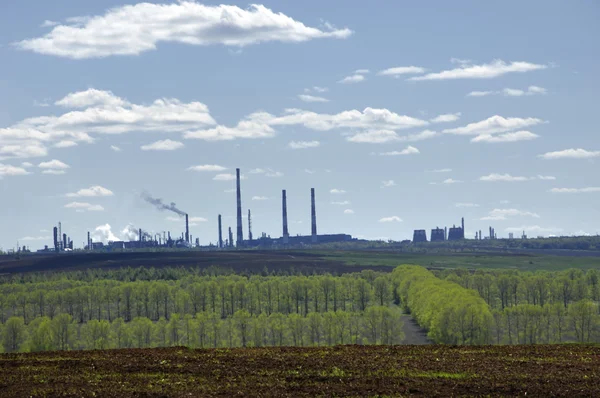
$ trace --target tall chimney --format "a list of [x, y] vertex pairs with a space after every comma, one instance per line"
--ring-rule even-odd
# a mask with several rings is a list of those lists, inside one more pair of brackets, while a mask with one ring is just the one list
[[237, 185], [236, 189], [237, 193], [237, 238], [236, 245], [240, 247], [243, 245], [243, 240], [242, 217], [241, 193], [240, 178], [240, 170], [238, 167], [236, 170], [236, 179]]
[[461, 218], [462, 233], [462, 237], [464, 240], [465, 234], [464, 218], [464, 217]]
[[447, 237], [447, 228], [445, 225], [444, 232], [444, 241], [448, 240]]
[[248, 238], [250, 242], [253, 240], [252, 229], [251, 215], [251, 211], [252, 210], [248, 209], [248, 229], [249, 233], [248, 234]]
[[283, 243], [288, 245], [289, 241], [288, 221], [287, 216], [287, 201], [286, 190], [282, 190], [282, 208], [283, 230]]
[[219, 213], [218, 218], [218, 247], [222, 249], [223, 248], [222, 229], [222, 217]]
[[189, 226], [189, 218], [187, 212], [185, 215], [185, 241], [188, 243], [190, 243]]
[[90, 232], [88, 230], [87, 235], [87, 242], [88, 250], [91, 250], [90, 236]]
[[59, 245], [58, 232], [58, 228], [56, 227], [53, 228], [54, 246], [56, 252], [60, 251], [59, 250]]
[[317, 242], [317, 232], [316, 215], [315, 194], [315, 189], [311, 187], [311, 228], [312, 242], [315, 243]]
[[232, 247], [234, 246], [233, 239], [233, 235], [231, 227], [229, 227], [229, 246]]
[[61, 222], [59, 222], [58, 225], [58, 243], [59, 251], [63, 248], [62, 241], [62, 229]]
[[67, 236], [65, 232], [62, 237], [63, 241], [63, 250], [67, 248], [68, 248], [67, 240]]

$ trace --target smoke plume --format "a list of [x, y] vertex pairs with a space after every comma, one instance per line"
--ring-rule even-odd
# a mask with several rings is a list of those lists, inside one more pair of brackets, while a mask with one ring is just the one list
[[153, 198], [150, 194], [146, 192], [142, 192], [141, 197], [147, 202], [151, 204], [160, 211], [164, 210], [168, 210], [174, 212], [182, 217], [187, 213], [177, 208], [175, 203], [173, 201], [169, 204], [164, 203], [161, 198]]

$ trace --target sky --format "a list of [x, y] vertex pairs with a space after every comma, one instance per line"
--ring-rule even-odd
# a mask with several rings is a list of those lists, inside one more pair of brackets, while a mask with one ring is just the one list
[[287, 190], [290, 235], [310, 234], [310, 187], [316, 188], [318, 233], [347, 233], [362, 239], [411, 239], [413, 230], [458, 225], [464, 216], [467, 238], [493, 225], [499, 237], [515, 236], [594, 235], [600, 233], [600, 142], [598, 124], [600, 49], [600, 3], [593, 1], [507, 1], [500, 3], [461, 1], [270, 1], [255, 5], [234, 0], [224, 5], [216, 2], [98, 0], [93, 2], [13, 0], [5, 2], [0, 17], [0, 248], [8, 249], [23, 244], [35, 249], [52, 244], [52, 228], [59, 222], [78, 248], [83, 246], [88, 230], [95, 240], [128, 239], [136, 227], [155, 234], [170, 230], [176, 237], [184, 230], [183, 218], [173, 211], [158, 209], [142, 197], [158, 198], [190, 215], [192, 236], [204, 244], [217, 240], [217, 214], [223, 214], [224, 227], [235, 226], [235, 168], [241, 168], [243, 214], [252, 209], [253, 235], [281, 236], [281, 189]]

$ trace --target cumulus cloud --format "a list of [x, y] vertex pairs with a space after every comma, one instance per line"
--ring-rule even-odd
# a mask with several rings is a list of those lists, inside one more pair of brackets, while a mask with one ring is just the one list
[[520, 61], [507, 63], [501, 60], [495, 60], [487, 64], [476, 65], [469, 63], [461, 63], [458, 68], [443, 71], [435, 73], [431, 73], [420, 76], [411, 77], [409, 80], [415, 81], [430, 80], [470, 79], [482, 79], [498, 77], [508, 73], [521, 73], [544, 69], [549, 66]]
[[453, 122], [459, 120], [460, 116], [461, 116], [461, 112], [456, 112], [458, 113], [450, 114], [442, 114], [430, 120], [430, 122], [435, 123], [440, 123]]
[[18, 167], [10, 165], [8, 165], [0, 163], [0, 178], [4, 177], [5, 176], [16, 176], [32, 174], [28, 171], [23, 167]]
[[198, 223], [205, 222], [209, 221], [207, 219], [203, 217], [193, 216], [194, 217], [189, 217], [189, 220], [187, 220], [191, 223]]
[[121, 148], [117, 146], [113, 145], [112, 144], [110, 148], [112, 148], [110, 149], [116, 152], [120, 152], [121, 150]]
[[328, 91], [328, 88], [326, 87], [314, 86], [310, 88], [305, 88], [304, 91], [308, 93], [310, 92], [314, 92], [323, 93]]
[[269, 198], [265, 196], [253, 196], [251, 199], [251, 200], [256, 201], [264, 201], [269, 200]]
[[528, 141], [539, 138], [539, 135], [533, 133], [525, 130], [514, 132], [501, 134], [497, 135], [487, 134], [482, 134], [475, 137], [471, 139], [471, 142], [478, 143], [478, 142], [495, 143], [507, 143], [523, 141]]
[[463, 135], [489, 135], [499, 133], [503, 133], [519, 129], [544, 123], [543, 120], [535, 118], [505, 118], [499, 115], [495, 115], [482, 121], [468, 124], [467, 126], [443, 130], [444, 133]]
[[370, 72], [370, 70], [368, 69], [359, 69], [355, 71], [354, 70], [354, 74], [369, 74]]
[[520, 233], [524, 231], [527, 234], [537, 233], [539, 234], [558, 233], [564, 230], [556, 227], [544, 227], [537, 225], [524, 225], [519, 227], [509, 227], [504, 230], [507, 232]]
[[547, 90], [544, 88], [536, 86], [530, 86], [525, 90], [519, 89], [505, 88], [499, 91], [473, 91], [467, 94], [468, 97], [479, 97], [495, 95], [503, 95], [509, 97], [531, 96], [536, 95], [543, 95], [547, 94]]
[[556, 180], [556, 177], [554, 176], [548, 176], [538, 175], [537, 178], [541, 180]]
[[58, 148], [68, 148], [73, 147], [78, 145], [78, 143], [74, 141], [68, 140], [62, 140], [53, 145], [53, 147]]
[[[223, 173], [221, 174], [217, 174], [214, 178], [213, 176], [213, 180], [218, 181], [231, 181], [236, 180], [236, 175], [231, 173]], [[245, 179], [243, 175], [241, 175], [240, 179]]]
[[479, 204], [471, 203], [455, 203], [455, 207], [460, 208], [472, 208], [479, 207]]
[[344, 212], [344, 214], [353, 214], [355, 213], [354, 210], [350, 209], [345, 209]]
[[332, 194], [345, 194], [346, 192], [345, 190], [334, 188], [335, 189], [331, 189], [330, 192]]
[[288, 144], [288, 148], [293, 149], [302, 149], [315, 148], [320, 146], [320, 142], [318, 141], [293, 141]]
[[94, 186], [82, 189], [74, 193], [67, 193], [65, 197], [105, 197], [112, 196], [115, 194], [108, 189], [101, 186]]
[[349, 29], [334, 29], [330, 24], [326, 31], [307, 26], [282, 13], [276, 13], [262, 5], [252, 5], [246, 9], [230, 5], [205, 5], [192, 1], [181, 1], [176, 3], [163, 4], [140, 3], [133, 5], [126, 5], [110, 9], [103, 15], [73, 18], [69, 19], [70, 23], [56, 26], [44, 36], [25, 40], [15, 43], [18, 48], [44, 54], [76, 59], [97, 58], [120, 55], [136, 55], [156, 49], [160, 43], [178, 43], [197, 46], [220, 45], [239, 47], [271, 41], [284, 42], [300, 42], [321, 38], [348, 38], [353, 32]]
[[349, 201], [332, 201], [331, 204], [333, 205], [346, 206], [351, 204], [351, 202]]
[[481, 218], [481, 220], [493, 220], [498, 221], [505, 220], [509, 217], [523, 216], [525, 217], [540, 218], [539, 214], [532, 212], [519, 210], [514, 208], [508, 209], [496, 209], [491, 210], [487, 216]]
[[526, 181], [530, 180], [530, 178], [521, 176], [513, 176], [509, 174], [501, 174], [493, 173], [486, 176], [483, 176], [479, 178], [480, 181], [493, 182], [517, 182]]
[[84, 211], [104, 211], [104, 208], [100, 205], [93, 205], [89, 203], [83, 202], [72, 202], [67, 204], [63, 207], [67, 208]]
[[559, 151], [549, 152], [538, 156], [541, 158], [550, 160], [557, 159], [588, 159], [593, 158], [600, 157], [600, 151], [590, 151], [583, 149], [580, 148], [576, 149], [567, 149]]
[[448, 178], [441, 183], [446, 184], [452, 184], [461, 183], [464, 181], [459, 180], [451, 179], [453, 178]]
[[342, 79], [338, 81], [338, 83], [347, 84], [356, 83], [364, 81], [365, 79], [364, 75], [360, 74], [352, 74], [354, 75], [347, 76]]
[[71, 167], [70, 166], [59, 160], [53, 159], [53, 160], [45, 162], [39, 163], [38, 167], [43, 169], [64, 170], [68, 169]]
[[426, 130], [419, 133], [411, 134], [403, 136], [398, 135], [394, 130], [369, 130], [364, 132], [358, 133], [347, 137], [346, 140], [350, 142], [359, 143], [371, 143], [376, 144], [392, 142], [414, 142], [429, 139], [438, 135], [435, 131]]
[[448, 168], [444, 168], [442, 169], [438, 169], [432, 170], [429, 172], [438, 173], [443, 173], [452, 172], [452, 169]]
[[302, 101], [311, 103], [312, 102], [329, 102], [330, 100], [323, 97], [316, 96], [305, 94], [301, 94], [297, 97]]
[[179, 149], [185, 146], [180, 142], [167, 139], [165, 140], [160, 140], [153, 143], [141, 146], [141, 150], [146, 151], [171, 151]]
[[586, 187], [582, 188], [552, 188], [549, 192], [556, 193], [566, 193], [570, 194], [585, 193], [591, 193], [600, 192], [600, 187]]
[[401, 222], [403, 221], [400, 217], [396, 216], [392, 216], [388, 217], [385, 217], [380, 219], [379, 221], [380, 223], [397, 222]]
[[279, 177], [283, 177], [283, 173], [269, 168], [265, 169], [260, 168], [256, 168], [251, 170], [250, 169], [250, 174], [259, 174], [263, 175], [267, 177], [275, 178]]
[[66, 174], [66, 171], [64, 170], [60, 170], [48, 169], [42, 171], [42, 174], [53, 175], [62, 175]]
[[412, 66], [406, 66], [404, 67], [394, 67], [382, 70], [378, 72], [378, 75], [387, 76], [392, 76], [396, 77], [401, 75], [410, 74], [420, 74], [425, 73], [426, 69], [422, 67]]
[[219, 165], [212, 164], [207, 164], [205, 165], [201, 165], [191, 166], [187, 169], [188, 171], [207, 172], [218, 172], [227, 170], [227, 168]]
[[395, 151], [380, 153], [381, 156], [398, 156], [415, 154], [419, 154], [420, 152], [418, 149], [412, 146], [408, 146], [408, 147], [400, 151]]
[[308, 174], [314, 174], [317, 173], [313, 170], [308, 169], [304, 169], [304, 172]]
[[396, 186], [396, 182], [395, 184], [394, 180], [384, 180], [386, 181], [382, 181], [382, 187], [384, 188]]

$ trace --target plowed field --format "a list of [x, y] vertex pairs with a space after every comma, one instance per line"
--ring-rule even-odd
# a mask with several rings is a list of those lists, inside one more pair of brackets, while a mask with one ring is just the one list
[[182, 348], [12, 354], [0, 356], [0, 397], [52, 396], [108, 396], [112, 397], [147, 396], [258, 396], [264, 397], [279, 396], [297, 397], [302, 396], [466, 396], [566, 396], [600, 396], [600, 348], [587, 346], [533, 346], [455, 347], [431, 346], [344, 346], [329, 348], [281, 348], [194, 350]]

